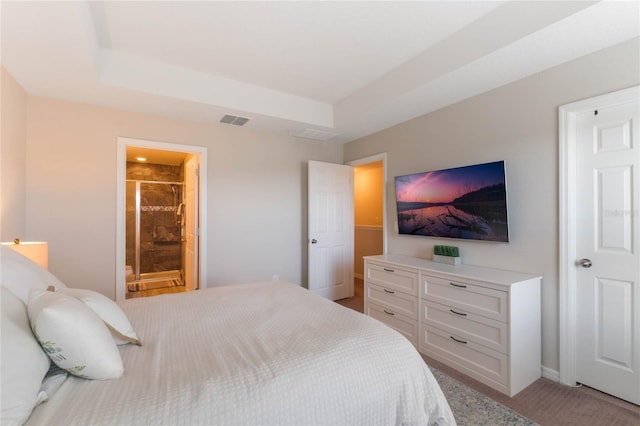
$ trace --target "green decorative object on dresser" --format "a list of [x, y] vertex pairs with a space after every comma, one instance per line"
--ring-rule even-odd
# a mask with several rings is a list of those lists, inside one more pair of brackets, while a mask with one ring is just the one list
[[453, 246], [439, 245], [434, 245], [434, 251], [433, 260], [434, 262], [451, 264], [456, 265], [461, 264], [461, 259], [458, 247]]

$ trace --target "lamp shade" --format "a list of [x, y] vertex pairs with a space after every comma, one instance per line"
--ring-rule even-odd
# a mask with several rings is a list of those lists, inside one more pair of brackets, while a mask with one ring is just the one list
[[17, 243], [1, 243], [3, 244], [33, 261], [44, 269], [48, 269], [48, 244], [45, 242], [21, 242]]

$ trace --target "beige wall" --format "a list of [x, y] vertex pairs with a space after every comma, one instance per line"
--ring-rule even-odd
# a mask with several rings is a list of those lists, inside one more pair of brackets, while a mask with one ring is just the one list
[[116, 212], [116, 162], [117, 140], [118, 136], [208, 147], [208, 196], [207, 216], [208, 286], [270, 279], [275, 273], [283, 280], [306, 284], [306, 163], [309, 159], [342, 163], [342, 146], [281, 136], [215, 123], [200, 123], [39, 97], [28, 97], [26, 215], [30, 235], [49, 241], [49, 269], [69, 286], [93, 289], [113, 298], [115, 294]]
[[355, 167], [354, 174], [354, 203], [355, 225], [382, 226], [383, 210], [383, 166], [381, 161], [372, 164]]
[[[389, 252], [430, 258], [435, 244], [454, 244], [460, 247], [464, 263], [531, 272], [543, 275], [543, 364], [556, 371], [559, 365], [558, 335], [558, 107], [564, 104], [640, 84], [640, 44], [636, 39], [532, 76], [345, 145], [345, 162], [382, 152], [387, 152], [388, 168], [387, 205], [389, 233], [387, 243]], [[395, 227], [396, 211], [394, 200], [393, 176], [496, 160], [506, 160], [510, 233], [510, 243], [488, 243], [398, 235]]]
[[354, 276], [357, 278], [364, 279], [364, 256], [383, 254], [384, 250], [383, 245], [383, 230], [382, 226], [360, 226], [356, 225], [354, 231]]
[[23, 89], [5, 69], [0, 66], [0, 83], [1, 99], [0, 122], [1, 133], [0, 138], [0, 193], [0, 241], [12, 241], [16, 237], [26, 240], [36, 237], [26, 233], [25, 218], [25, 153], [27, 118], [27, 94]]

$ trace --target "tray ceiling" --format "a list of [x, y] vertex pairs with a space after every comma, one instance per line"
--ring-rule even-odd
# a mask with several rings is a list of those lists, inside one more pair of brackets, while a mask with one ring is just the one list
[[206, 122], [219, 122], [224, 113], [252, 119], [244, 127], [293, 135], [329, 135], [328, 143], [345, 143], [606, 47], [637, 37], [640, 32], [640, 2], [523, 1], [325, 2], [192, 2], [188, 1], [138, 2], [120, 1], [32, 2], [1, 2], [2, 64], [30, 94]]

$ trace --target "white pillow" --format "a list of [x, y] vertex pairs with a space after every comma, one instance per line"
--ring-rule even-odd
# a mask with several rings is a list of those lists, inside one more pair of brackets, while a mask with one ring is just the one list
[[55, 277], [55, 276], [45, 269], [21, 254], [4, 245], [0, 245], [0, 260], [1, 264], [0, 273], [0, 283], [27, 304], [29, 295], [29, 289], [34, 288], [44, 290], [53, 285], [56, 289], [67, 287]]
[[38, 394], [44, 378], [50, 366], [50, 361], [35, 338], [30, 328], [25, 304], [8, 289], [3, 286], [1, 296], [1, 333], [2, 337], [1, 354], [1, 389], [0, 416], [3, 425], [8, 424], [14, 424], [21, 425], [27, 420], [37, 402]]
[[74, 375], [89, 379], [105, 380], [121, 377], [124, 371], [121, 357], [108, 329], [99, 316], [81, 301], [73, 297], [58, 292], [31, 290], [28, 306], [28, 313], [34, 335], [46, 353], [56, 365]]
[[141, 345], [138, 337], [125, 314], [119, 306], [113, 301], [102, 294], [91, 290], [84, 289], [62, 288], [57, 292], [74, 297], [82, 301], [98, 315], [104, 322], [111, 333], [115, 343], [119, 345], [130, 343]]

